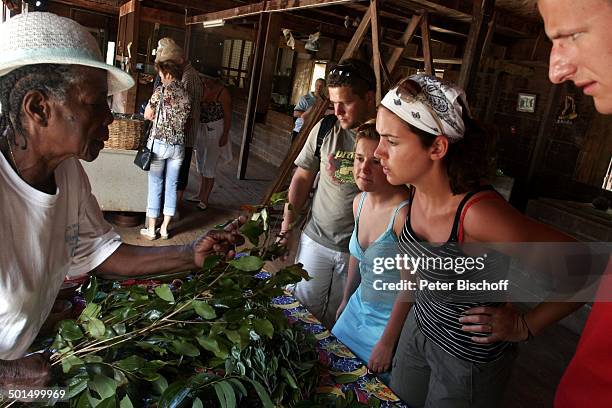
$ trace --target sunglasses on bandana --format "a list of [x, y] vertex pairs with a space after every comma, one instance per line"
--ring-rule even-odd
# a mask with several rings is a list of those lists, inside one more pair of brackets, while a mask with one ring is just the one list
[[404, 78], [395, 85], [396, 91], [396, 96], [400, 99], [395, 99], [394, 103], [399, 106], [403, 102], [409, 105], [420, 103], [426, 108], [438, 126], [438, 130], [431, 128], [430, 129], [438, 132], [439, 134], [443, 134], [443, 127], [438, 114], [436, 112], [432, 107], [427, 95], [423, 90], [422, 86], [417, 82], [409, 78]]

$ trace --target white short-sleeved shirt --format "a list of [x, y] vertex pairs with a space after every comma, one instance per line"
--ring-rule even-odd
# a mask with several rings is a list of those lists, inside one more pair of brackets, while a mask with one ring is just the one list
[[35, 338], [49, 313], [65, 276], [87, 273], [94, 269], [110, 256], [121, 244], [120, 237], [104, 219], [96, 199], [92, 194], [88, 179], [79, 161], [75, 158], [66, 159], [55, 170], [56, 193], [51, 195], [38, 191], [23, 181], [10, 166], [4, 156], [0, 154], [0, 359], [16, 359], [22, 357]]

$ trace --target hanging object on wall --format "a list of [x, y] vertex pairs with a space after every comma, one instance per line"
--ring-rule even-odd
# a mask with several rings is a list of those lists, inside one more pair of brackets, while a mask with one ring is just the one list
[[563, 110], [562, 110], [557, 119], [557, 124], [567, 124], [571, 125], [578, 116], [576, 109], [576, 105], [574, 97], [567, 94], [565, 97]]
[[306, 43], [305, 44], [305, 49], [309, 51], [316, 52], [319, 50], [319, 44], [318, 40], [320, 35], [320, 32], [316, 32], [316, 33], [309, 35], [309, 37]]
[[295, 48], [295, 40], [291, 32], [291, 30], [287, 29], [283, 29], [282, 31], [285, 38], [286, 43], [293, 51]]
[[520, 93], [518, 95], [517, 107], [517, 111], [522, 112], [535, 113], [536, 94]]

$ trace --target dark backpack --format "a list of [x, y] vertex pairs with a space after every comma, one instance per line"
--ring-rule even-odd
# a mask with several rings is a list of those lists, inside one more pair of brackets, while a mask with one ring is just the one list
[[317, 142], [315, 152], [315, 157], [320, 158], [320, 150], [323, 142], [325, 138], [337, 122], [337, 118], [335, 114], [330, 114], [323, 117], [317, 136]]

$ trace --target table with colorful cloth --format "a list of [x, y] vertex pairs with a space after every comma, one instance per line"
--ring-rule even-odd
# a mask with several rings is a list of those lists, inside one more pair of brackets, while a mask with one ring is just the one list
[[[395, 407], [400, 408], [409, 407], [403, 402], [375, 375], [369, 372], [364, 362], [358, 358], [328, 330], [302, 305], [294, 297], [288, 294], [274, 298], [272, 302], [274, 306], [282, 309], [290, 324], [300, 326], [315, 336], [317, 340], [316, 348], [323, 368], [320, 374], [320, 379], [317, 393], [343, 396], [352, 391], [360, 403], [371, 404], [373, 399], [377, 400], [376, 406], [387, 408]], [[347, 378], [351, 382], [346, 382]]]

